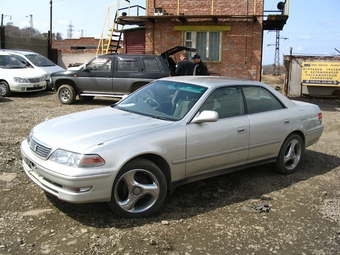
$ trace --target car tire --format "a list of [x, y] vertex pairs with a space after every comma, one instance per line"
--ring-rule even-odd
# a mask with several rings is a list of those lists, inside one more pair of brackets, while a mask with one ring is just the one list
[[167, 183], [163, 173], [156, 164], [146, 159], [136, 159], [126, 164], [118, 174], [112, 188], [111, 200], [109, 204], [112, 210], [119, 215], [126, 218], [136, 218], [147, 217], [156, 212], [162, 205], [165, 199], [167, 191]]
[[7, 82], [5, 81], [1, 81], [0, 84], [0, 96], [6, 97], [11, 95], [11, 91]]
[[74, 103], [74, 102], [76, 98], [76, 94], [75, 90], [72, 86], [68, 85], [63, 85], [59, 87], [58, 92], [58, 97], [59, 101], [63, 104], [70, 104]]
[[290, 134], [292, 135], [288, 136], [282, 145], [277, 160], [275, 164], [275, 169], [278, 173], [285, 174], [290, 174], [295, 172], [301, 160], [302, 156], [304, 152], [304, 144], [302, 139], [299, 135], [295, 134]]

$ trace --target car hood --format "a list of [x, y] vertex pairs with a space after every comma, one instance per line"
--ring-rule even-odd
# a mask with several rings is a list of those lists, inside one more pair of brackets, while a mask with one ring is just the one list
[[0, 77], [2, 78], [9, 79], [8, 77], [12, 77], [29, 78], [33, 78], [42, 77], [42, 73], [31, 68], [14, 68], [12, 69], [0, 69], [0, 75], [4, 77]]
[[77, 76], [79, 71], [81, 70], [79, 69], [73, 69], [69, 70], [66, 70], [55, 72], [50, 75], [52, 79], [57, 78], [61, 77], [59, 76], [63, 76], [76, 77]]
[[33, 138], [37, 141], [53, 149], [61, 148], [75, 152], [83, 152], [87, 149], [100, 143], [104, 143], [110, 140], [148, 130], [161, 127], [172, 124], [172, 122], [166, 121], [123, 111], [110, 107], [103, 108], [80, 112], [52, 119], [41, 123], [34, 128]]
[[61, 67], [57, 65], [53, 65], [55, 66], [40, 66], [36, 68], [39, 69], [48, 74], [51, 74], [57, 72], [64, 71], [66, 70]]

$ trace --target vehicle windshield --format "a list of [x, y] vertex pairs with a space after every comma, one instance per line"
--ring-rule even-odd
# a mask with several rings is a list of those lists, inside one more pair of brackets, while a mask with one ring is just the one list
[[19, 60], [12, 56], [8, 55], [0, 55], [0, 68], [3, 69], [19, 69], [26, 68], [26, 65], [25, 65], [19, 61]]
[[39, 67], [55, 66], [55, 64], [50, 60], [43, 56], [39, 54], [27, 54], [29, 55], [25, 55], [33, 64]]
[[182, 119], [185, 116], [207, 89], [206, 87], [199, 86], [187, 83], [175, 82], [173, 81], [157, 80], [140, 89], [125, 99], [113, 106], [118, 109], [143, 115], [166, 120], [175, 121]]

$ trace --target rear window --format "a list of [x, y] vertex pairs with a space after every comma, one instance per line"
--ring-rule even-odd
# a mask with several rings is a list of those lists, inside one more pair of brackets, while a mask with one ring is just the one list
[[39, 67], [55, 66], [55, 64], [50, 60], [43, 56], [39, 54], [27, 54], [26, 57], [35, 65]]
[[143, 58], [142, 57], [146, 73], [147, 72], [157, 72], [155, 73], [163, 72], [163, 69], [157, 58], [147, 57]]
[[117, 72], [138, 72], [138, 66], [137, 59], [118, 59], [117, 64]]

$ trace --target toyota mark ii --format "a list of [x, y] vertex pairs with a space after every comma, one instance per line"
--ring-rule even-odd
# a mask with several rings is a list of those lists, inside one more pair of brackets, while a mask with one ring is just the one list
[[219, 175], [256, 165], [271, 163], [276, 171], [283, 174], [289, 174], [296, 171], [306, 148], [319, 140], [323, 131], [322, 114], [318, 106], [313, 104], [290, 100], [269, 86], [259, 82], [212, 76], [188, 76], [163, 78], [152, 82], [112, 106], [76, 113], [48, 120], [35, 126], [21, 145], [23, 167], [27, 175], [41, 188], [62, 200], [74, 203], [107, 202], [115, 213], [124, 217], [146, 217], [157, 211], [161, 206], [167, 194], [180, 185], [201, 179]]

